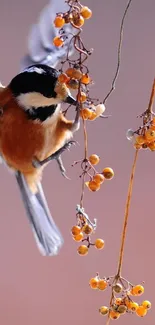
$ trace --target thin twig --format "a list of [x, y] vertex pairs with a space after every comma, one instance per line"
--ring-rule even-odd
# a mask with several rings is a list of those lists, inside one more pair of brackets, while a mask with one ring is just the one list
[[148, 107], [147, 111], [148, 113], [152, 113], [153, 101], [154, 101], [155, 93], [155, 78], [152, 86], [151, 94]]
[[134, 161], [133, 164], [131, 172], [131, 176], [130, 178], [128, 192], [126, 205], [125, 210], [124, 220], [123, 227], [121, 242], [120, 252], [119, 257], [118, 268], [117, 272], [117, 276], [121, 276], [122, 262], [123, 261], [124, 249], [126, 234], [128, 221], [131, 198], [133, 186], [133, 182], [134, 178], [135, 170], [137, 160], [138, 152], [138, 148], [135, 153]]
[[111, 88], [107, 95], [105, 97], [103, 101], [104, 104], [115, 88], [116, 79], [117, 79], [119, 73], [121, 60], [121, 52], [123, 36], [123, 31], [125, 18], [130, 5], [132, 1], [133, 0], [129, 0], [126, 8], [121, 22], [120, 33], [118, 48], [118, 58], [116, 70], [112, 83]]
[[[87, 163], [88, 156], [87, 158], [88, 154], [88, 139], [86, 127], [86, 123], [84, 119], [82, 117], [83, 123], [84, 139], [84, 160], [82, 160], [86, 163], [85, 164]], [[83, 205], [84, 192], [85, 182], [85, 171], [82, 176], [82, 192], [80, 202], [80, 207], [84, 206]]]

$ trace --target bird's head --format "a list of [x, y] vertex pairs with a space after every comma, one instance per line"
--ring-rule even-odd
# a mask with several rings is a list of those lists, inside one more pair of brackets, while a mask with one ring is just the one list
[[[9, 85], [10, 90], [20, 106], [26, 111], [32, 113], [37, 116], [37, 112], [42, 111], [45, 113], [45, 107], [50, 114], [50, 108], [51, 106], [51, 113], [52, 109], [56, 109], [57, 105], [63, 102], [70, 104], [75, 105], [77, 104], [76, 100], [72, 97], [70, 91], [64, 83], [59, 83], [58, 78], [59, 72], [55, 69], [46, 65], [41, 64], [37, 64], [27, 68], [22, 72], [15, 76], [12, 80]], [[52, 114], [56, 111], [54, 110]]]

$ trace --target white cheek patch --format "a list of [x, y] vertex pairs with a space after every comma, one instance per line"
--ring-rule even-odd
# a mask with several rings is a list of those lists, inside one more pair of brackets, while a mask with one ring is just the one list
[[37, 92], [32, 92], [30, 93], [22, 94], [17, 97], [17, 100], [20, 106], [21, 106], [26, 110], [27, 110], [33, 107], [34, 108], [42, 107], [47, 106], [56, 105], [62, 102], [60, 98], [48, 98]]

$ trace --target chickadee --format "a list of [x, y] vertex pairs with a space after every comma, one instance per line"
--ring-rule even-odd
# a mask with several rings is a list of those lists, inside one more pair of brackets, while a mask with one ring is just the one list
[[70, 121], [65, 118], [61, 111], [61, 103], [65, 102], [70, 104], [77, 105], [76, 101], [71, 95], [65, 84], [59, 83], [58, 78], [59, 74], [57, 70], [46, 65], [40, 64], [36, 64], [27, 68], [13, 78], [7, 87], [1, 87], [0, 92], [0, 154], [5, 163], [15, 172], [16, 179], [19, 186], [28, 217], [40, 252], [44, 255], [56, 255], [63, 244], [63, 239], [61, 234], [50, 214], [43, 192], [41, 185], [41, 180], [43, 169], [47, 162], [56, 158], [63, 175], [65, 171], [61, 162], [61, 153], [70, 146], [73, 142], [69, 141], [72, 137], [74, 132], [79, 129], [79, 110], [77, 110], [75, 121]]

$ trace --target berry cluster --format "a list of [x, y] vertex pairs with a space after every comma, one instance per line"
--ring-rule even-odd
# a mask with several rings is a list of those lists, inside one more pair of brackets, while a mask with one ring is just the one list
[[[80, 2], [68, 0], [67, 2], [70, 7], [70, 9], [65, 13], [58, 13], [54, 21], [54, 24], [56, 28], [60, 28], [62, 29], [65, 24], [69, 24], [69, 23], [75, 28], [79, 29], [84, 25], [85, 19], [87, 19], [91, 18], [92, 14], [92, 11], [86, 6], [82, 6], [80, 3]], [[56, 36], [53, 40], [54, 45], [58, 47], [62, 46], [64, 43], [66, 36], [66, 35], [61, 32], [60, 31], [60, 36]]]
[[138, 130], [134, 131], [131, 129], [128, 130], [126, 135], [128, 140], [134, 140], [134, 145], [135, 149], [150, 149], [151, 151], [155, 151], [155, 120], [154, 113], [152, 110], [153, 101], [155, 94], [155, 79], [154, 81], [148, 108], [140, 116], [142, 119], [142, 126], [139, 127]]
[[94, 223], [91, 222], [87, 214], [85, 213], [83, 207], [82, 210], [78, 204], [77, 209], [77, 213], [76, 215], [77, 223], [76, 225], [72, 227], [71, 231], [73, 239], [77, 242], [86, 242], [87, 244], [79, 246], [77, 252], [78, 250], [78, 254], [82, 256], [87, 255], [89, 247], [92, 246], [93, 246], [97, 249], [103, 249], [104, 247], [104, 240], [97, 238], [93, 244], [91, 241], [91, 235], [95, 232], [96, 226], [96, 219], [94, 219]]
[[132, 297], [141, 296], [144, 292], [144, 287], [141, 285], [135, 285], [135, 286], [130, 283], [125, 279], [121, 277], [108, 277], [100, 278], [98, 272], [96, 276], [96, 277], [90, 279], [89, 285], [93, 289], [105, 290], [109, 285], [112, 289], [112, 298], [109, 307], [105, 306], [101, 306], [99, 309], [100, 314], [103, 315], [107, 315], [111, 319], [117, 319], [122, 315], [126, 313], [134, 313], [138, 316], [143, 317], [147, 314], [147, 312], [151, 307], [151, 303], [147, 300], [142, 301], [142, 303], [138, 304], [137, 302], [133, 301]]

